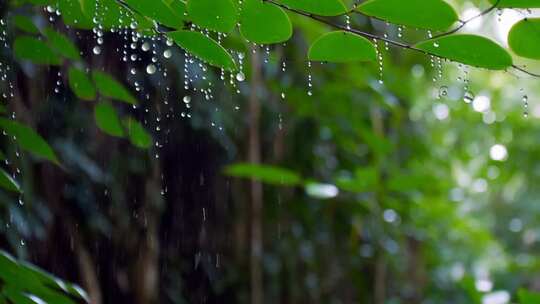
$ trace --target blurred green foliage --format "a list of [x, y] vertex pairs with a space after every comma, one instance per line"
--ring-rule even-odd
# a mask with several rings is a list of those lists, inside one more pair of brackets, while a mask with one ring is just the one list
[[[331, 26], [267, 3], [246, 2], [250, 9], [235, 16], [221, 14], [238, 8], [221, 4], [206, 15], [200, 11], [209, 1], [185, 7], [184, 1], [104, 1], [12, 1], [2, 14], [8, 17], [1, 60], [12, 68], [3, 68], [2, 99], [8, 109], [0, 124], [9, 136], [3, 138], [6, 160], [0, 180], [0, 218], [1, 246], [87, 288], [90, 297], [106, 303], [129, 301], [137, 303], [252, 303], [254, 268], [261, 267], [265, 303], [536, 303], [538, 286], [539, 212], [538, 202], [540, 105], [533, 102], [540, 90], [537, 80], [517, 71], [491, 71], [469, 67], [386, 43], [365, 41], [368, 62], [338, 63], [367, 59], [325, 49], [321, 50], [328, 63], [307, 62], [308, 50], [316, 40], [333, 30]], [[2, 254], [0, 258], [0, 294], [19, 304], [29, 292], [51, 303], [70, 303], [77, 288]], [[424, 45], [431, 52], [477, 66], [504, 69], [513, 64], [534, 72], [540, 65], [495, 45], [456, 42], [436, 47], [431, 40]], [[432, 32], [388, 23], [356, 13], [327, 19], [406, 44], [431, 38]], [[462, 28], [503, 45], [512, 23], [536, 13], [510, 9], [489, 14], [478, 25]], [[342, 13], [352, 2], [328, 1], [320, 7], [309, 1], [277, 1], [309, 13], [334, 16]], [[193, 20], [215, 29], [227, 29], [238, 20], [249, 26], [225, 35], [183, 29], [187, 11], [197, 13]], [[491, 4], [487, 1], [455, 1], [447, 1], [459, 15], [476, 15]], [[369, 15], [386, 17], [406, 25], [419, 21], [413, 14], [401, 16], [383, 4]], [[177, 30], [167, 37], [203, 61], [233, 72], [208, 67], [157, 34], [170, 28]], [[257, 29], [261, 12], [269, 12], [282, 22], [271, 32], [272, 20]], [[444, 20], [427, 18], [418, 27], [446, 29]], [[269, 47], [253, 45], [242, 39], [246, 37], [279, 44]], [[255, 232], [261, 230], [261, 246], [253, 245]], [[445, 5], [432, 0], [434, 9], [447, 10]], [[135, 148], [116, 137], [126, 137]], [[262, 213], [254, 212], [260, 199]], [[154, 20], [165, 27], [153, 28]], [[44, 158], [60, 166], [43, 163]]]

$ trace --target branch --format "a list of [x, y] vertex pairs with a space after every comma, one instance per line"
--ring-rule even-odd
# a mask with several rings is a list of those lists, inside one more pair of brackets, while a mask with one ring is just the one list
[[[378, 41], [382, 41], [398, 47], [411, 50], [435, 57], [437, 58], [446, 59], [445, 57], [417, 48], [413, 45], [397, 41], [374, 34], [351, 28], [348, 28], [342, 25], [334, 23], [320, 16], [300, 10], [294, 9], [273, 0], [261, 0], [263, 1], [279, 7], [283, 9], [299, 15], [304, 16], [316, 21], [337, 29], [355, 34]], [[430, 39], [434, 39], [452, 34], [462, 29], [465, 25], [473, 20], [485, 15], [489, 13], [495, 9], [501, 0], [497, 0], [493, 5], [480, 13], [464, 21], [460, 21], [461, 23], [459, 26], [447, 32], [437, 35]], [[516, 65], [512, 65], [513, 68], [531, 76], [540, 78], [540, 74], [530, 72]], [[115, 0], [117, 3], [133, 13], [141, 14], [133, 9], [126, 3], [122, 0]], [[341, 15], [346, 15], [355, 11], [357, 5], [354, 5], [352, 9]], [[166, 35], [167, 31], [162, 31], [156, 27], [156, 31], [160, 34]]]
[[[366, 37], [372, 39], [383, 41], [388, 43], [402, 48], [414, 50], [425, 54], [429, 54], [425, 51], [417, 48], [411, 45], [396, 41], [370, 33], [351, 28], [350, 29], [346, 27], [332, 22], [317, 15], [294, 9], [280, 3], [276, 2], [273, 0], [264, 0], [262, 1], [267, 2], [291, 12], [307, 17], [335, 28], [344, 31], [352, 33]], [[434, 54], [430, 54], [437, 57], [440, 57]]]
[[492, 11], [497, 7], [501, 0], [497, 0], [492, 6], [485, 10], [481, 12], [477, 15], [470, 18], [464, 21], [460, 21], [460, 25], [453, 29], [449, 31], [440, 34], [433, 37], [432, 39], [438, 38], [446, 36], [453, 34], [457, 32], [467, 25], [467, 23], [471, 22], [471, 21], [488, 14]]
[[531, 76], [540, 78], [540, 74], [535, 73], [528, 71], [521, 67], [518, 67], [520, 66], [514, 64], [513, 66], [512, 64], [512, 68], [513, 68], [519, 71]]
[[[384, 37], [352, 28], [348, 28], [339, 24], [334, 23], [320, 16], [300, 10], [294, 9], [273, 0], [263, 0], [261, 1], [269, 3], [296, 14], [304, 16], [337, 29], [379, 41], [382, 41], [398, 47], [411, 50], [442, 59], [447, 59], [447, 58], [418, 48], [413, 45], [397, 41]], [[428, 40], [452, 34], [458, 31], [462, 28], [469, 22], [494, 10], [501, 0], [497, 0], [496, 3], [476, 16], [470, 18], [464, 21], [461, 21], [461, 25], [449, 32], [443, 33]], [[513, 68], [531, 76], [540, 78], [540, 74], [530, 72], [516, 65], [512, 65]]]

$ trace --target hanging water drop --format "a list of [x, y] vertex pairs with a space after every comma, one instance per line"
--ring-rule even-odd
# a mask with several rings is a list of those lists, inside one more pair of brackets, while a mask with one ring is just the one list
[[146, 72], [151, 75], [155, 73], [156, 71], [156, 66], [153, 64], [149, 64], [146, 68]]
[[168, 49], [164, 51], [163, 54], [164, 58], [167, 58], [168, 59], [172, 57], [172, 53], [170, 49]]
[[243, 82], [245, 79], [245, 74], [242, 72], [238, 72], [236, 75], [236, 80], [240, 82]]
[[101, 52], [101, 48], [98, 46], [94, 46], [93, 51], [93, 52], [95, 55], [99, 55]]
[[[524, 108], [524, 112], [523, 114], [526, 119], [528, 116], [528, 95], [524, 94], [523, 94], [522, 99]], [[524, 92], [524, 88], [520, 89], [520, 92]]]
[[311, 88], [312, 90], [312, 79], [311, 68], [312, 64], [311, 61], [308, 61], [308, 93], [307, 91], [308, 96], [312, 96], [312, 93], [313, 95]]
[[463, 98], [464, 102], [468, 104], [472, 102], [473, 101], [475, 97], [473, 93], [470, 91], [465, 91]]
[[439, 89], [439, 98], [443, 98], [447, 96], [448, 94], [448, 87], [446, 86], [441, 86]]
[[150, 44], [148, 42], [144, 42], [141, 47], [142, 50], [146, 52], [150, 50]]
[[183, 97], [183, 101], [185, 104], [189, 104], [191, 101], [191, 96], [187, 95]]

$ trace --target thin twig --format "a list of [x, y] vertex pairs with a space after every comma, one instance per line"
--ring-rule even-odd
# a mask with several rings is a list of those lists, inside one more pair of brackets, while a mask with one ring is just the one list
[[[318, 15], [289, 7], [274, 0], [261, 0], [263, 1], [279, 7], [290, 12], [303, 16], [343, 31], [355, 34], [378, 41], [382, 41], [398, 47], [411, 50], [442, 59], [447, 59], [447, 58], [421, 49], [409, 44], [397, 41], [374, 34], [351, 28], [346, 27], [342, 25], [334, 23]], [[501, 0], [497, 0], [496, 3], [476, 16], [470, 18], [464, 21], [459, 21], [462, 23], [458, 27], [448, 32], [443, 33], [434, 37], [433, 39], [452, 34], [458, 31], [462, 28], [469, 22], [473, 20], [489, 13], [495, 9]], [[530, 72], [516, 65], [512, 65], [513, 68], [531, 76], [540, 78], [540, 74]], [[122, 0], [114, 0], [120, 5], [134, 13], [141, 14], [137, 12]], [[156, 31], [160, 34], [166, 35], [167, 31], [161, 31], [156, 27]], [[349, 12], [353, 12], [357, 7], [356, 4]]]
[[513, 64], [511, 67], [517, 70], [526, 74], [534, 77], [539, 77], [540, 79], [540, 74], [535, 73], [528, 71], [523, 68], [518, 66], [518, 65]]
[[[348, 32], [379, 41], [379, 40], [401, 48], [408, 49], [438, 58], [444, 59], [448, 59], [448, 58], [420, 49], [412, 45], [393, 40], [385, 37], [378, 36], [378, 35], [347, 27], [332, 22], [320, 16], [300, 10], [294, 9], [273, 0], [261, 0], [270, 3], [283, 9], [309, 18], [332, 27], [344, 31]], [[462, 22], [460, 26], [450, 31], [424, 41], [426, 41], [454, 33], [460, 30], [467, 23], [494, 10], [501, 0], [497, 0], [495, 4], [482, 12], [478, 15], [470, 18]], [[531, 76], [540, 78], [540, 74], [530, 72], [516, 65], [512, 65], [511, 67], [524, 73]]]
[[492, 6], [481, 12], [477, 15], [470, 18], [464, 21], [459, 21], [460, 25], [453, 29], [449, 31], [440, 34], [433, 37], [432, 39], [434, 39], [446, 36], [453, 34], [457, 32], [467, 25], [467, 23], [471, 22], [471, 21], [488, 14], [492, 11], [497, 7], [501, 0], [497, 0]]

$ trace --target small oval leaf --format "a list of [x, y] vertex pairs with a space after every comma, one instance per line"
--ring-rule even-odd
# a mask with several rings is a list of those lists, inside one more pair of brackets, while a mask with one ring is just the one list
[[387, 21], [391, 23], [420, 28], [435, 30], [446, 30], [458, 20], [458, 16], [454, 9], [447, 3], [441, 0], [409, 0], [405, 1], [401, 0], [369, 0], [358, 6], [357, 10], [363, 14]]
[[36, 64], [53, 65], [60, 65], [62, 61], [49, 47], [46, 43], [42, 41], [32, 37], [24, 36], [16, 38], [13, 46], [13, 50], [17, 59], [28, 60]]
[[341, 0], [280, 0], [279, 2], [286, 6], [290, 8], [299, 10], [322, 16], [335, 16], [343, 14], [347, 12], [347, 8], [346, 7]]
[[124, 125], [127, 130], [130, 141], [133, 145], [142, 149], [147, 149], [152, 146], [152, 138], [142, 125], [137, 121], [130, 117], [124, 120]]
[[255, 180], [270, 184], [279, 185], [296, 185], [300, 184], [302, 180], [300, 176], [294, 172], [283, 168], [272, 166], [258, 164], [242, 163], [238, 163], [227, 167], [224, 172], [230, 176], [245, 178], [251, 178]]
[[231, 0], [189, 0], [187, 3], [187, 11], [191, 21], [201, 27], [214, 31], [227, 33], [233, 30], [237, 20], [237, 9]]
[[91, 1], [67, 0], [58, 0], [58, 6], [65, 24], [78, 28], [83, 29], [92, 29], [95, 25], [92, 20], [92, 16], [96, 15], [95, 14], [96, 6], [95, 0]]
[[168, 37], [172, 39], [175, 43], [188, 52], [211, 65], [220, 67], [226, 70], [234, 70], [236, 67], [232, 58], [226, 50], [214, 40], [196, 31], [191, 31], [183, 30], [167, 33]]
[[[242, 36], [247, 40], [253, 43], [264, 44], [280, 43], [289, 40], [292, 35], [292, 26], [289, 18], [287, 15], [281, 8], [266, 2], [258, 0], [244, 0], [240, 20], [240, 31]], [[260, 20], [266, 20], [263, 22]]]
[[[499, 5], [498, 3], [497, 7], [506, 8], [540, 8], [540, 0], [500, 0]], [[488, 0], [493, 4], [497, 3], [497, 0]]]
[[309, 60], [314, 61], [333, 62], [340, 63], [345, 62], [368, 61], [376, 61], [376, 50], [372, 43], [367, 39], [358, 35], [342, 31], [335, 31], [324, 35], [317, 39], [312, 45], [309, 50], [308, 56]]
[[79, 98], [86, 100], [94, 100], [96, 97], [96, 91], [88, 75], [83, 71], [77, 68], [71, 67], [68, 72], [69, 85], [71, 89], [75, 94]]
[[21, 15], [15, 15], [12, 20], [13, 24], [19, 29], [31, 34], [38, 34], [39, 32], [38, 28], [36, 26], [30, 17], [25, 16]]
[[186, 11], [185, 3], [179, 0], [168, 1], [158, 0], [125, 0], [126, 3], [137, 12], [163, 25], [177, 29], [183, 27], [184, 14]]
[[76, 45], [67, 37], [65, 35], [58, 32], [51, 28], [46, 28], [44, 31], [45, 36], [46, 36], [51, 47], [59, 54], [66, 58], [74, 60], [80, 60], [81, 58], [79, 52], [80, 52]]
[[105, 102], [101, 102], [95, 106], [94, 112], [94, 116], [97, 126], [104, 132], [112, 136], [119, 137], [124, 137], [124, 131], [116, 110], [111, 104]]
[[508, 43], [510, 47], [517, 55], [528, 58], [535, 59], [540, 59], [540, 18], [535, 18], [533, 19], [526, 19], [522, 20], [513, 26], [509, 33], [508, 39]]
[[137, 101], [125, 87], [111, 76], [105, 73], [97, 71], [94, 71], [92, 74], [93, 79], [100, 94], [104, 96], [126, 102], [130, 104], [136, 105]]
[[48, 160], [56, 164], [60, 164], [55, 153], [46, 141], [37, 133], [29, 127], [18, 122], [8, 119], [4, 118], [0, 118], [0, 128], [4, 130], [7, 134], [16, 138], [16, 144], [20, 146], [22, 149], [27, 151], [38, 157]]
[[16, 181], [5, 171], [2, 169], [0, 169], [0, 187], [1, 187], [9, 191], [16, 192], [21, 192], [20, 187]]
[[504, 70], [512, 65], [512, 59], [509, 53], [503, 48], [494, 42], [484, 37], [466, 34], [445, 36], [421, 42], [415, 46], [416, 48], [437, 56], [445, 58], [468, 65], [495, 70]]

